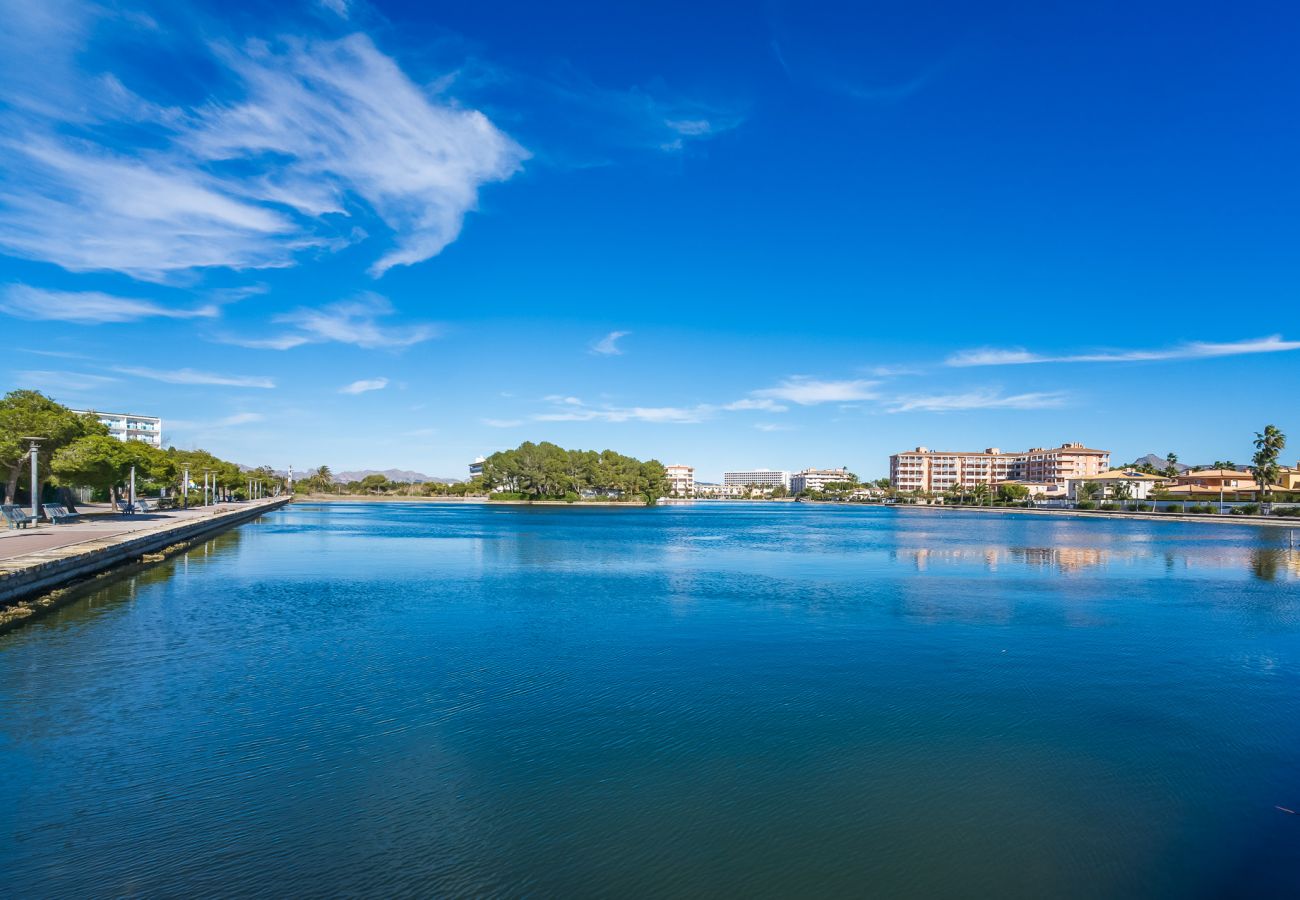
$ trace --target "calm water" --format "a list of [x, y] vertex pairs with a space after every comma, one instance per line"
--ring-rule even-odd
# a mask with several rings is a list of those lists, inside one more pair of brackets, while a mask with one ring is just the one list
[[406, 505], [296, 505], [104, 590], [49, 619], [0, 638], [0, 894], [9, 896], [220, 895], [788, 896], [797, 894], [1054, 897], [1292, 895], [1300, 888], [1300, 819], [1274, 807], [1300, 808], [1300, 560], [1281, 529], [824, 507], [727, 505], [633, 510]]

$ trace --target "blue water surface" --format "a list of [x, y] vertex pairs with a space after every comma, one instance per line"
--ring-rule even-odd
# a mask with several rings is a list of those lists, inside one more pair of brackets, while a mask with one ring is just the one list
[[296, 504], [103, 589], [46, 619], [0, 637], [0, 896], [663, 896], [1147, 897], [1294, 896], [1300, 889], [1300, 814], [1300, 744], [1300, 559], [1283, 528], [904, 509], [737, 503], [629, 509], [380, 503]]

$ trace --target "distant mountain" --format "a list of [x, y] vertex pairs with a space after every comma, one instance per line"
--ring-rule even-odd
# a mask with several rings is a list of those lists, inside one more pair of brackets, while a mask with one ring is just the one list
[[[1165, 458], [1150, 453], [1145, 456], [1133, 460], [1133, 464], [1138, 465], [1148, 464], [1158, 470], [1162, 470], [1166, 468], [1168, 464]], [[1181, 463], [1175, 463], [1174, 468], [1180, 473], [1188, 471], [1191, 467]]]
[[390, 469], [386, 470], [365, 470], [347, 471], [334, 473], [334, 481], [341, 483], [359, 481], [367, 476], [377, 474], [382, 475], [391, 482], [400, 483], [434, 482], [451, 483], [459, 483], [462, 479], [449, 477], [431, 476], [418, 472], [409, 470]]

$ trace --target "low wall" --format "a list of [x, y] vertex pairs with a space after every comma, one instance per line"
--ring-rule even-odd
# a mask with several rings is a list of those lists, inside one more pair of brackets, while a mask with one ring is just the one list
[[[23, 604], [28, 600], [50, 591], [71, 586], [80, 581], [121, 565], [140, 561], [142, 557], [218, 533], [286, 505], [291, 499], [286, 497], [253, 503], [199, 519], [161, 524], [156, 528], [125, 534], [95, 538], [40, 555], [57, 554], [57, 558], [25, 563], [26, 556], [0, 562], [0, 633], [62, 604], [53, 603]], [[23, 606], [27, 611], [18, 610], [14, 606]]]

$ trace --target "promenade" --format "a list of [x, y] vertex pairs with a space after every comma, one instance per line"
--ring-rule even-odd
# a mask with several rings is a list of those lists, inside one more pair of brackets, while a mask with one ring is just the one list
[[25, 602], [38, 595], [62, 587], [124, 563], [134, 562], [172, 546], [203, 537], [254, 518], [289, 503], [288, 497], [132, 515], [95, 514], [92, 506], [78, 523], [55, 525], [46, 523], [20, 530], [9, 530], [0, 535], [0, 631], [40, 610]]

